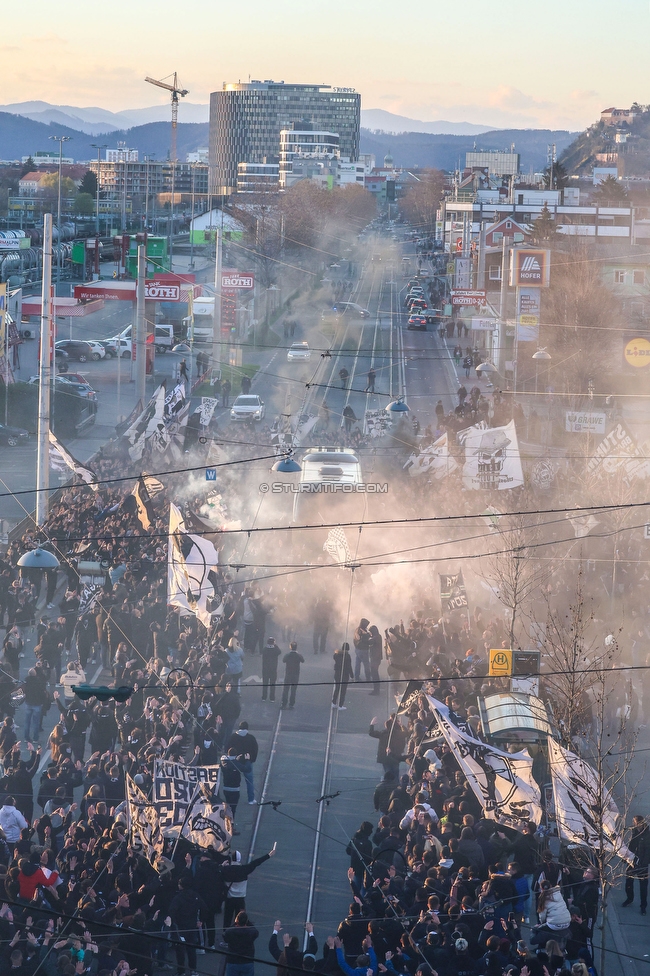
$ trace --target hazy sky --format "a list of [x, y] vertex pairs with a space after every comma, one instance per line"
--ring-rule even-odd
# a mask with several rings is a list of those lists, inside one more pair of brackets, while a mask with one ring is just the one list
[[438, 0], [410, 4], [379, 0], [248, 0], [241, 4], [219, 0], [112, 0], [107, 4], [58, 3], [51, 0], [30, 0], [27, 9], [12, 3], [2, 11], [3, 104], [38, 99], [57, 104], [104, 107], [113, 110], [142, 107], [167, 101], [166, 95], [143, 82], [145, 75], [161, 78], [176, 70], [190, 94], [187, 101], [204, 103], [221, 82], [254, 78], [351, 86], [362, 92], [362, 108], [380, 108], [426, 121], [440, 119], [504, 126], [544, 126], [580, 128], [594, 120], [602, 108], [650, 102], [647, 56], [650, 16], [649, 0], [546, 0], [540, 3], [515, 4], [505, 0], [465, 0], [461, 3]]

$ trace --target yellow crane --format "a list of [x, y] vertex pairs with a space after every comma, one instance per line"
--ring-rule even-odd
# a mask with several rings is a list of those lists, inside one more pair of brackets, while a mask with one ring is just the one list
[[188, 90], [182, 89], [179, 85], [177, 74], [175, 71], [173, 77], [173, 83], [169, 84], [164, 80], [157, 80], [148, 76], [144, 79], [148, 83], [171, 92], [172, 121], [171, 124], [171, 134], [170, 157], [172, 162], [177, 162], [177, 130], [178, 108], [179, 96], [183, 97], [189, 94]]

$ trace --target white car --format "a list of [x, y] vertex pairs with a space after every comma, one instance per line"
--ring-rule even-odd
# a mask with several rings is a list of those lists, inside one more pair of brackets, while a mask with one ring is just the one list
[[230, 413], [231, 419], [241, 421], [251, 419], [255, 421], [261, 421], [265, 415], [265, 406], [264, 402], [259, 395], [248, 394], [238, 396], [233, 403]]
[[289, 362], [296, 361], [309, 361], [311, 357], [311, 352], [308, 343], [303, 341], [304, 342], [297, 342], [292, 344], [287, 351], [287, 359]]

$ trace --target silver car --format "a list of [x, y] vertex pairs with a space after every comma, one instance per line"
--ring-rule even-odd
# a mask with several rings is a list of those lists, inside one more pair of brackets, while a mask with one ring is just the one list
[[296, 361], [310, 361], [311, 353], [308, 343], [303, 341], [292, 344], [287, 351], [287, 359], [289, 362]]
[[245, 421], [251, 419], [255, 421], [261, 421], [265, 415], [265, 406], [264, 402], [259, 395], [254, 395], [250, 394], [238, 396], [233, 403], [230, 413], [231, 420]]

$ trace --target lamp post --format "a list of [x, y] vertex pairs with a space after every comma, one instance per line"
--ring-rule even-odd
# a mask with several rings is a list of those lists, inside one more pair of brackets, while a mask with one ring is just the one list
[[58, 185], [57, 204], [57, 293], [60, 280], [61, 268], [61, 208], [62, 200], [61, 191], [62, 169], [62, 146], [64, 141], [70, 141], [71, 137], [65, 136], [53, 136], [48, 137], [59, 143]]
[[195, 211], [195, 163], [191, 164], [191, 208], [190, 231], [190, 268], [194, 269], [194, 251], [193, 228], [193, 223]]
[[[539, 362], [549, 362], [552, 358], [543, 346], [535, 352], [532, 357], [532, 358], [535, 363], [535, 393], [537, 396], [538, 390], [538, 380]], [[548, 401], [546, 404], [547, 410], [547, 414], [545, 426], [545, 432], [548, 427]]]
[[100, 198], [100, 183], [101, 161], [101, 150], [107, 148], [107, 144], [91, 144], [92, 148], [97, 149], [97, 178], [96, 201], [96, 236], [99, 237], [100, 231], [99, 202]]

